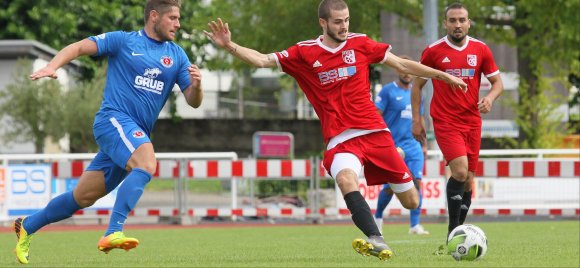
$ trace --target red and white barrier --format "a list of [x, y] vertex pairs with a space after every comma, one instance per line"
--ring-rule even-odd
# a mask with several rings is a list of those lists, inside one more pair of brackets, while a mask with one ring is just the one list
[[[560, 159], [556, 160], [540, 159], [531, 159], [527, 160], [515, 159], [480, 159], [476, 173], [476, 177], [539, 177], [543, 178], [548, 177], [555, 177], [576, 178], [580, 177], [580, 161], [572, 159]], [[446, 165], [445, 161], [433, 160], [427, 160], [424, 170], [424, 177], [437, 177], [446, 175]]]
[[[227, 208], [197, 208], [186, 210], [184, 215], [198, 217], [230, 217], [235, 216], [258, 217], [293, 217], [310, 216], [314, 214], [307, 208], [239, 208], [235, 209]], [[520, 209], [502, 208], [496, 209], [472, 208], [469, 214], [480, 216], [576, 216], [580, 216], [580, 209], [576, 208], [527, 209]], [[160, 208], [158, 209], [137, 209], [131, 212], [129, 216], [180, 216], [179, 209], [169, 208]], [[74, 217], [91, 217], [100, 216], [105, 217], [111, 215], [112, 210], [106, 209], [100, 209], [96, 210], [89, 209], [85, 210], [80, 210], [75, 213]], [[319, 215], [324, 216], [350, 216], [349, 209], [327, 208], [323, 208], [319, 210]], [[422, 209], [421, 214], [433, 216], [446, 216], [448, 212], [444, 209]], [[410, 210], [402, 209], [388, 209], [384, 211], [384, 216], [393, 216], [408, 215]]]

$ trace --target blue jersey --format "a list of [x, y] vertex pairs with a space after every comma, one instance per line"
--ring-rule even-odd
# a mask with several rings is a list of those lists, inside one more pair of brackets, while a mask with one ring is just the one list
[[[421, 144], [416, 140], [414, 138], [412, 134], [412, 120], [411, 97], [411, 90], [398, 87], [395, 81], [384, 86], [376, 98], [375, 105], [382, 113], [383, 118], [390, 130], [393, 138], [396, 145], [404, 150], [406, 155], [413, 153], [418, 153], [422, 154]], [[421, 103], [420, 114], [424, 113], [423, 105]]]
[[108, 68], [103, 100], [100, 109], [97, 113], [95, 122], [109, 119], [105, 118], [109, 112], [121, 112], [128, 116], [149, 135], [175, 84], [178, 84], [182, 91], [189, 87], [190, 83], [189, 73], [187, 69], [190, 65], [189, 59], [182, 48], [173, 42], [168, 41], [160, 42], [152, 39], [147, 36], [144, 30], [129, 32], [115, 31], [88, 38], [97, 44], [98, 50], [96, 56], [108, 56]]

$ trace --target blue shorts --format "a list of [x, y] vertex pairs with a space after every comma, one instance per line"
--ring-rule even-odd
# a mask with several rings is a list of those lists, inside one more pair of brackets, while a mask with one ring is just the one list
[[151, 142], [147, 134], [129, 117], [122, 113], [108, 111], [105, 116], [99, 115], [95, 121], [93, 127], [93, 132], [97, 143], [99, 147], [99, 151], [89, 166], [86, 170], [97, 171], [104, 171], [106, 187], [108, 192], [112, 191], [124, 178], [127, 174], [125, 167], [132, 154], [140, 145]]

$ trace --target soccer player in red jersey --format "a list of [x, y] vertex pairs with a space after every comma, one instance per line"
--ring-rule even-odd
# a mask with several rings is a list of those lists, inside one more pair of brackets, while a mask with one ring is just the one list
[[[493, 102], [503, 92], [503, 84], [497, 67], [489, 47], [485, 43], [467, 35], [470, 27], [470, 22], [467, 9], [459, 2], [446, 7], [444, 24], [448, 35], [431, 44], [423, 51], [421, 63], [460, 78], [466, 82], [468, 86], [466, 92], [455, 90], [442, 82], [433, 80], [434, 93], [430, 110], [436, 140], [451, 171], [451, 176], [448, 180], [446, 190], [449, 218], [448, 233], [456, 227], [464, 223], [471, 202], [472, 184], [478, 161], [481, 139], [481, 128], [482, 122], [480, 113], [487, 113], [491, 110]], [[413, 125], [412, 130], [414, 137], [420, 141], [425, 142], [425, 128], [420, 122], [421, 90], [426, 83], [426, 79], [416, 79], [412, 89], [412, 107]], [[491, 89], [487, 95], [479, 99], [480, 81], [483, 73], [492, 84]]]
[[227, 49], [232, 55], [256, 67], [277, 67], [286, 73], [294, 77], [314, 108], [320, 120], [324, 140], [327, 145], [327, 150], [324, 155], [324, 167], [336, 181], [342, 193], [355, 225], [367, 236], [368, 240], [356, 239], [352, 246], [363, 255], [371, 254], [387, 260], [392, 254], [375, 223], [369, 206], [359, 191], [358, 178], [363, 165], [367, 185], [389, 184], [405, 208], [414, 209], [419, 205], [419, 199], [411, 175], [397, 151], [390, 133], [384, 121], [378, 113], [371, 99], [369, 76], [369, 64], [383, 63], [402, 73], [406, 73], [443, 80], [452, 86], [465, 88], [466, 84], [460, 79], [446, 73], [425, 66], [413, 61], [399, 58], [390, 52], [391, 48], [389, 44], [375, 42], [363, 34], [348, 32], [350, 18], [347, 4], [342, 0], [322, 0], [319, 6], [319, 23], [324, 34], [312, 40], [300, 42], [283, 51], [270, 54], [264, 54], [232, 42], [228, 24], [219, 19], [208, 24], [210, 32], [205, 31], [206, 36], [219, 47]]

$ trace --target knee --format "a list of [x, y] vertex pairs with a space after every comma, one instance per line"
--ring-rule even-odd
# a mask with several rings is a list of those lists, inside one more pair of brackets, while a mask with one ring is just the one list
[[468, 178], [468, 172], [467, 168], [461, 168], [452, 172], [452, 175], [454, 179], [458, 181], [465, 182]]
[[338, 186], [344, 194], [357, 190], [358, 190], [358, 184], [355, 178], [356, 178], [356, 174], [354, 171], [348, 170], [342, 170], [336, 177], [336, 182]]
[[156, 172], [157, 166], [157, 162], [154, 158], [153, 160], [145, 161], [144, 161], [133, 168], [138, 168], [143, 170], [150, 174], [154, 174]]
[[408, 194], [400, 195], [398, 196], [400, 200], [403, 207], [407, 209], [412, 210], [418, 208], [420, 204], [419, 194], [417, 190], [413, 188], [410, 188], [412, 189], [406, 193]]
[[75, 194], [74, 197], [75, 201], [78, 205], [79, 207], [84, 208], [91, 206], [101, 197], [96, 194], [97, 193], [86, 193], [82, 194]]
[[413, 198], [409, 200], [406, 202], [402, 203], [403, 207], [407, 209], [412, 210], [417, 209], [419, 206], [419, 198], [417, 197], [418, 198]]

